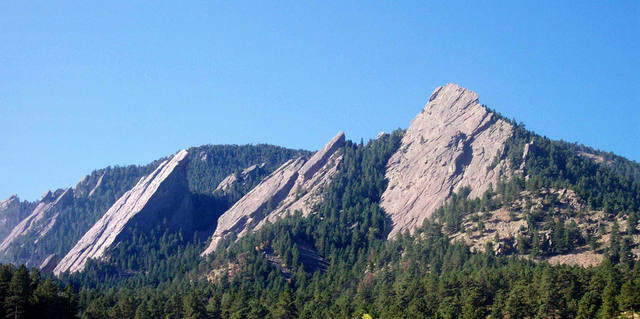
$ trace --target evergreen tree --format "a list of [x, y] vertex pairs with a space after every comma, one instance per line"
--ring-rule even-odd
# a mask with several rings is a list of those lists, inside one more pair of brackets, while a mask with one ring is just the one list
[[275, 309], [273, 313], [274, 318], [279, 319], [290, 319], [297, 318], [297, 311], [293, 299], [291, 295], [288, 291], [284, 291], [286, 292], [281, 293], [277, 304]]
[[31, 294], [31, 283], [28, 270], [23, 264], [14, 272], [8, 287], [8, 293], [5, 302], [5, 312], [7, 318], [25, 318], [29, 309], [29, 298]]

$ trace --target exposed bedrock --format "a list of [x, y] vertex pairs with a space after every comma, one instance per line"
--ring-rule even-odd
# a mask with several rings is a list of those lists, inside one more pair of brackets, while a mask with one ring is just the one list
[[55, 275], [67, 271], [74, 272], [82, 269], [89, 258], [103, 258], [107, 249], [118, 243], [126, 235], [126, 231], [133, 225], [139, 225], [151, 227], [166, 219], [169, 225], [186, 229], [194, 228], [197, 221], [191, 218], [194, 210], [193, 200], [188, 188], [185, 168], [187, 151], [183, 150], [161, 163], [152, 173], [142, 178], [136, 185], [117, 200], [111, 207], [58, 263], [54, 270]]
[[471, 197], [482, 196], [491, 182], [495, 184], [500, 174], [509, 174], [506, 162], [501, 161], [491, 168], [492, 161], [503, 151], [506, 142], [513, 132], [512, 126], [479, 104], [477, 94], [454, 84], [449, 84], [435, 90], [424, 109], [415, 117], [402, 139], [400, 148], [388, 161], [386, 174], [388, 185], [381, 199], [381, 205], [392, 219], [392, 227], [388, 238], [392, 238], [399, 232], [412, 229], [419, 225], [450, 197], [452, 193], [465, 186], [471, 186]]
[[240, 237], [248, 232], [257, 230], [266, 222], [275, 220], [298, 211], [306, 216], [311, 213], [314, 207], [322, 198], [322, 190], [330, 181], [337, 171], [337, 166], [341, 162], [343, 153], [342, 148], [345, 142], [344, 132], [340, 132], [310, 158], [299, 157], [285, 163], [244, 196], [220, 217], [210, 244], [201, 255], [206, 255], [215, 251], [221, 241], [232, 233]]

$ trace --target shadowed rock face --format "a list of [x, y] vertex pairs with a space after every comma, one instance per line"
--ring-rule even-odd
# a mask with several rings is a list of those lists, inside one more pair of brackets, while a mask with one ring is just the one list
[[321, 189], [328, 184], [337, 171], [337, 166], [343, 158], [341, 150], [345, 142], [344, 133], [340, 132], [320, 150], [308, 159], [302, 157], [288, 161], [267, 177], [258, 185], [237, 202], [218, 219], [218, 224], [210, 244], [201, 255], [213, 253], [221, 241], [227, 236], [233, 233], [240, 237], [248, 232], [257, 230], [267, 221], [273, 221], [295, 211], [299, 211], [305, 216], [312, 212], [313, 206], [322, 199]]
[[159, 165], [154, 172], [141, 179], [135, 186], [116, 201], [111, 207], [78, 242], [57, 265], [54, 270], [55, 275], [68, 271], [75, 272], [83, 269], [87, 260], [91, 258], [101, 258], [109, 247], [117, 243], [127, 226], [131, 225], [134, 221], [141, 224], [150, 223], [168, 217], [170, 224], [181, 224], [188, 222], [189, 212], [194, 211], [187, 185], [185, 167], [187, 151], [183, 150]]
[[447, 200], [452, 193], [465, 186], [470, 186], [472, 190], [469, 197], [477, 197], [483, 194], [491, 183], [495, 184], [500, 174], [509, 174], [506, 162], [500, 162], [490, 170], [492, 162], [503, 149], [506, 141], [512, 135], [513, 127], [479, 104], [477, 94], [454, 84], [449, 84], [435, 90], [426, 106], [415, 118], [403, 137], [400, 148], [390, 159], [387, 165], [386, 176], [389, 182], [381, 200], [381, 205], [394, 222], [388, 238], [392, 238], [399, 232], [412, 229], [419, 225]]
[[55, 254], [51, 254], [45, 259], [39, 267], [42, 273], [52, 273], [57, 264], [59, 260], [59, 256]]

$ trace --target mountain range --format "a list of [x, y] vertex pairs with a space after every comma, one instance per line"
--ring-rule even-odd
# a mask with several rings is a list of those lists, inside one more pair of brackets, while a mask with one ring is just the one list
[[[454, 84], [437, 87], [407, 129], [381, 133], [366, 144], [349, 141], [340, 131], [315, 153], [269, 145], [208, 145], [184, 149], [146, 165], [102, 168], [82, 178], [74, 187], [45, 192], [39, 202], [22, 201], [15, 195], [0, 202], [0, 263], [35, 267], [71, 286], [103, 290], [107, 288], [149, 286], [160, 287], [178, 278], [206, 282], [218, 287], [203, 295], [212, 295], [218, 308], [231, 309], [233, 301], [214, 298], [229, 291], [253, 291], [264, 305], [264, 316], [272, 316], [286, 308], [302, 317], [308, 303], [322, 297], [297, 294], [300, 302], [263, 295], [243, 286], [248, 284], [296, 295], [296, 287], [306, 287], [314, 281], [335, 280], [355, 294], [394, 267], [413, 269], [410, 264], [435, 253], [416, 252], [436, 243], [445, 258], [448, 247], [460, 247], [461, 261], [475, 255], [555, 267], [594, 267], [604, 264], [636, 266], [640, 252], [640, 163], [575, 143], [550, 140], [480, 103], [478, 94]], [[478, 316], [483, 318], [497, 309], [496, 298], [505, 307], [511, 288], [504, 295], [488, 297]], [[583, 293], [572, 297], [576, 304], [562, 306], [571, 310], [556, 317], [576, 316]], [[347, 314], [361, 316], [368, 312], [390, 315], [379, 305], [375, 311], [352, 309]], [[429, 273], [433, 257], [414, 267]], [[596, 311], [602, 312], [603, 297], [598, 297]], [[442, 315], [444, 310], [437, 307], [429, 313]], [[446, 263], [438, 263], [438, 273], [447, 268]], [[343, 272], [348, 278], [333, 278]], [[231, 312], [216, 315], [231, 317]]]

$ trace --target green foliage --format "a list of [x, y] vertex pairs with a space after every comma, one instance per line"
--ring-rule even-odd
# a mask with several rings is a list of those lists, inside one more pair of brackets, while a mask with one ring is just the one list
[[[574, 189], [592, 207], [626, 215], [628, 224], [637, 223], [638, 205], [638, 185], [633, 165], [623, 161], [616, 167], [596, 163], [579, 155], [567, 143], [551, 141], [528, 132], [520, 124], [501, 158], [508, 158], [512, 167], [521, 167], [523, 149], [529, 145], [529, 153], [524, 166], [528, 179], [516, 177], [498, 183], [478, 199], [469, 199], [470, 188], [462, 189], [411, 234], [401, 233], [393, 240], [386, 240], [391, 224], [378, 202], [387, 184], [384, 177], [387, 161], [400, 145], [401, 130], [365, 144], [346, 143], [337, 175], [324, 190], [324, 199], [307, 218], [297, 212], [236, 241], [227, 240], [215, 255], [204, 260], [198, 256], [204, 245], [202, 234], [161, 224], [151, 228], [132, 227], [120, 244], [109, 251], [106, 260], [89, 262], [84, 272], [61, 278], [80, 291], [77, 297], [71, 294], [67, 303], [82, 318], [458, 318], [611, 318], [626, 312], [637, 312], [640, 305], [640, 263], [630, 254], [632, 229], [626, 233], [614, 229], [608, 251], [610, 258], [597, 267], [587, 268], [551, 265], [508, 256], [496, 256], [490, 248], [487, 253], [471, 252], [465, 244], [449, 241], [449, 233], [464, 232], [462, 220], [469, 214], [476, 226], [484, 225], [486, 213], [513, 201], [522, 191], [553, 187]], [[203, 201], [211, 200], [219, 204], [212, 214], [219, 213], [257, 183], [261, 177], [251, 179], [228, 194], [209, 195], [221, 179], [250, 165], [266, 162], [264, 175], [292, 156], [307, 153], [260, 146], [248, 150], [238, 146], [222, 150], [209, 146], [191, 151], [189, 187]], [[529, 227], [517, 240], [519, 253], [540, 256], [564, 254], [585, 243], [575, 224], [545, 209], [525, 214]], [[34, 286], [19, 283], [41, 281], [20, 269], [8, 274], [0, 267], [0, 293], [5, 301], [4, 314], [11, 308], [26, 313], [32, 308], [20, 303], [22, 296], [38, 296], [45, 308], [57, 286], [52, 282]], [[554, 197], [544, 198], [553, 207]], [[206, 280], [206, 275], [215, 278], [213, 284]]]
[[[502, 157], [508, 158], [512, 167], [518, 168], [525, 161], [525, 174], [529, 176], [525, 184], [526, 189], [536, 190], [541, 187], [568, 188], [572, 189], [586, 201], [591, 209], [604, 209], [607, 213], [639, 211], [640, 205], [640, 164], [602, 152], [589, 149], [562, 141], [554, 141], [527, 131], [521, 123], [515, 129], [512, 138], [507, 142], [505, 151]], [[605, 157], [605, 163], [598, 163], [584, 156], [579, 152], [586, 152]], [[529, 143], [527, 157], [523, 160], [524, 148]]]
[[235, 191], [236, 199], [238, 194], [243, 195], [260, 181], [261, 177], [263, 177], [274, 170], [286, 161], [292, 158], [300, 156], [311, 156], [310, 152], [302, 150], [293, 150], [282, 147], [264, 144], [256, 145], [207, 145], [198, 147], [190, 148], [188, 157], [189, 161], [187, 171], [189, 187], [192, 192], [199, 193], [212, 193], [218, 185], [225, 177], [238, 172], [252, 165], [264, 163], [263, 173], [256, 176], [242, 186], [242, 188]]
[[[75, 196], [70, 204], [58, 207], [56, 222], [51, 230], [36, 241], [33, 237], [25, 236], [17, 239], [13, 244], [9, 246], [1, 261], [7, 263], [26, 263], [38, 266], [42, 260], [52, 253], [63, 257], [84, 234], [109, 208], [117, 199], [136, 184], [140, 177], [150, 173], [157, 167], [159, 160], [145, 166], [138, 166], [110, 167], [92, 172], [85, 180], [78, 185], [76, 193], [83, 196]], [[91, 190], [100, 180], [100, 187], [96, 187], [92, 194]], [[37, 222], [50, 222], [44, 219]], [[59, 189], [55, 194], [62, 193]]]
[[5, 318], [74, 318], [77, 311], [76, 306], [77, 297], [74, 291], [70, 287], [60, 290], [60, 286], [50, 278], [43, 279], [37, 269], [28, 270], [24, 265], [17, 268], [9, 265], [0, 265], [0, 305], [0, 317]]

